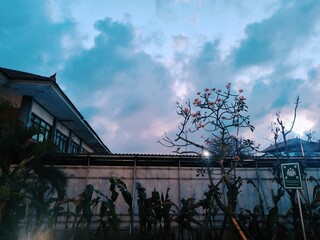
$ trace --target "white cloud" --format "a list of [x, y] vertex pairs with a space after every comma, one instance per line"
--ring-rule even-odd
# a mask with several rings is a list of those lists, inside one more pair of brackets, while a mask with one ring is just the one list
[[108, 136], [108, 139], [112, 139], [116, 137], [117, 132], [119, 129], [119, 128], [118, 124], [114, 121], [103, 116], [102, 116], [97, 115], [90, 119], [90, 122], [95, 129], [99, 130], [103, 135], [104, 136]]
[[181, 34], [177, 35], [172, 37], [173, 41], [173, 47], [174, 51], [186, 51], [189, 46], [189, 41], [188, 37], [185, 36]]
[[190, 84], [187, 82], [181, 82], [178, 80], [176, 80], [173, 85], [172, 87], [172, 91], [173, 91], [175, 95], [175, 99], [178, 101], [186, 100], [192, 93], [191, 89], [192, 90], [194, 90], [194, 87]]

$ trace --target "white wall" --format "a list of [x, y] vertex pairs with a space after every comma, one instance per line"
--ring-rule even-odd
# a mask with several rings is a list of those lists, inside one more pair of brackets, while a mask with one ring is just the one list
[[76, 143], [80, 145], [80, 138], [73, 133], [71, 135], [72, 140]]
[[82, 147], [88, 151], [89, 153], [93, 153], [94, 152], [92, 148], [88, 146], [85, 142], [82, 142]]
[[33, 100], [31, 111], [41, 118], [42, 119], [52, 126], [54, 121], [54, 117], [50, 114], [36, 102], [34, 101]]
[[70, 130], [61, 123], [58, 121], [56, 123], [56, 129], [58, 130], [66, 136], [69, 137], [70, 131]]

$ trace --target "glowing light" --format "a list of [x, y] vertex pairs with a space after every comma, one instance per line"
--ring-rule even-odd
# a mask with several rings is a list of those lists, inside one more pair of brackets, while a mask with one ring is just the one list
[[203, 154], [204, 157], [209, 157], [210, 156], [210, 152], [207, 150], [203, 150], [202, 154]]

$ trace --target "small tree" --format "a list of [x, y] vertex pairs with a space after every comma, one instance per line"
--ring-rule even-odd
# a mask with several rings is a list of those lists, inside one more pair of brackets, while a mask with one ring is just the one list
[[281, 120], [280, 112], [277, 112], [276, 117], [276, 122], [273, 123], [271, 127], [271, 132], [273, 133], [274, 137], [274, 143], [276, 147], [277, 152], [277, 156], [279, 156], [278, 149], [279, 138], [282, 137], [283, 139], [284, 144], [285, 148], [285, 154], [287, 158], [287, 160], [290, 160], [290, 156], [289, 154], [287, 141], [288, 133], [289, 135], [292, 131], [294, 127], [297, 115], [297, 111], [299, 104], [299, 98], [298, 96], [295, 102], [295, 105], [293, 119], [289, 128], [290, 129], [286, 129], [286, 127], [282, 119]]
[[[225, 225], [228, 219], [244, 239], [244, 234], [240, 227], [234, 213], [236, 207], [237, 199], [242, 182], [241, 178], [232, 175], [233, 171], [240, 163], [243, 150], [248, 148], [255, 149], [253, 142], [248, 139], [243, 140], [240, 136], [240, 129], [246, 129], [255, 130], [247, 114], [246, 98], [242, 95], [244, 90], [240, 89], [237, 93], [231, 93], [231, 85], [229, 82], [223, 91], [215, 88], [210, 89], [206, 88], [203, 92], [197, 92], [198, 97], [193, 102], [187, 101], [183, 105], [177, 102], [177, 114], [182, 117], [182, 121], [179, 126], [179, 130], [174, 139], [166, 135], [158, 142], [167, 147], [173, 148], [175, 153], [182, 154], [188, 154], [192, 153], [202, 155], [205, 151], [208, 155], [205, 161], [206, 165], [206, 170], [200, 172], [208, 174], [209, 182], [209, 191], [207, 195], [210, 199], [210, 211], [213, 211], [214, 201], [223, 212], [225, 216], [223, 223]], [[216, 184], [213, 180], [212, 171], [213, 162], [219, 165], [221, 172], [221, 178]], [[227, 205], [221, 200], [222, 196], [219, 187], [223, 183], [227, 188]], [[228, 158], [231, 163], [231, 167], [228, 171], [225, 167]], [[204, 229], [207, 229], [208, 218], [204, 224]], [[222, 230], [220, 238], [224, 235]], [[206, 215], [210, 217], [211, 213]]]
[[[289, 152], [287, 140], [288, 140], [288, 136], [292, 131], [294, 127], [296, 120], [297, 115], [297, 111], [299, 104], [299, 97], [297, 97], [294, 104], [295, 105], [293, 114], [293, 118], [291, 123], [288, 129], [281, 118], [279, 111], [276, 115], [276, 122], [272, 123], [271, 131], [274, 136], [274, 142], [276, 149], [276, 154], [277, 160], [274, 165], [273, 172], [276, 182], [280, 185], [280, 189], [284, 189], [287, 193], [289, 197], [292, 209], [293, 229], [295, 235], [295, 239], [302, 239], [302, 233], [301, 224], [299, 220], [299, 212], [298, 203], [296, 199], [296, 191], [300, 191], [293, 189], [285, 189], [282, 180], [281, 173], [281, 163], [286, 162], [291, 162], [290, 156], [290, 152]], [[284, 145], [284, 149], [285, 159], [281, 158], [278, 149], [278, 145], [280, 137], [282, 137]], [[299, 163], [301, 169], [304, 174], [304, 166], [300, 161]]]

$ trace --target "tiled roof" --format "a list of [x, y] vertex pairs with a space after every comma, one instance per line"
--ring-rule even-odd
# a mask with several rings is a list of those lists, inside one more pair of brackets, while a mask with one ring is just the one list
[[10, 79], [21, 80], [34, 80], [49, 81], [53, 81], [53, 79], [49, 77], [46, 77], [29, 73], [15, 70], [4, 68], [0, 68], [0, 70], [6, 77]]

